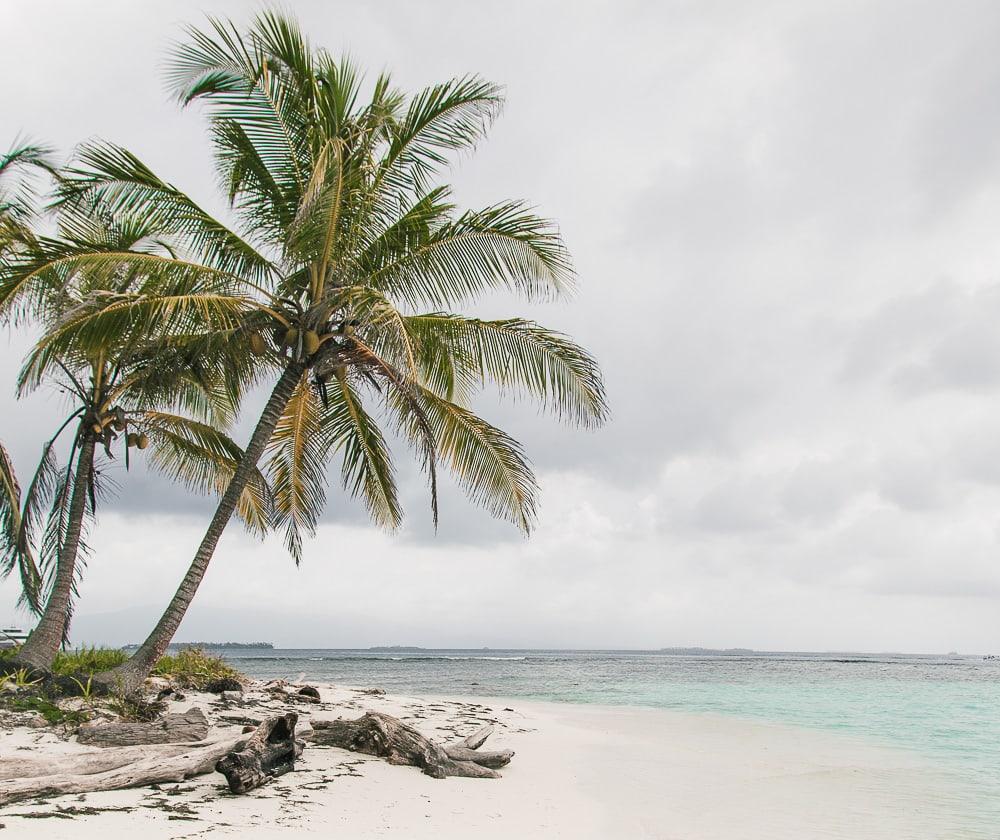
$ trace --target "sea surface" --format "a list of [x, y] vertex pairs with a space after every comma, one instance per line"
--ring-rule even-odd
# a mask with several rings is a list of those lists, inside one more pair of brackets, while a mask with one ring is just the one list
[[643, 651], [332, 649], [226, 649], [219, 652], [241, 671], [256, 678], [304, 678], [311, 681], [382, 687], [388, 691], [421, 695], [471, 695], [517, 697], [560, 702], [642, 706], [739, 717], [845, 733], [922, 754], [956, 781], [969, 798], [964, 807], [986, 837], [1000, 839], [1000, 660], [958, 655], [938, 656], [836, 653], [686, 653]]

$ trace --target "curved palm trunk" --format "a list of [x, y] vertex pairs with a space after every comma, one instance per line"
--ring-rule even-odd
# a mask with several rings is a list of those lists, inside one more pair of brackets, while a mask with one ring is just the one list
[[206, 572], [218, 542], [236, 507], [239, 499], [251, 478], [279, 420], [306, 368], [302, 362], [292, 362], [285, 370], [275, 386], [257, 424], [241, 460], [220, 502], [193, 560], [178, 589], [154, 629], [129, 660], [117, 667], [96, 677], [95, 681], [115, 690], [130, 693], [140, 686], [167, 648], [193, 599]]
[[65, 637], [69, 615], [75, 577], [75, 566], [79, 548], [89, 483], [95, 448], [95, 438], [87, 431], [80, 446], [69, 509], [66, 535], [58, 554], [55, 579], [41, 618], [17, 654], [17, 663], [48, 672]]

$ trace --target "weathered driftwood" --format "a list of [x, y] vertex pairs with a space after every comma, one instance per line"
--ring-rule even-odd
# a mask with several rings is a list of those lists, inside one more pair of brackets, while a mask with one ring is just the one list
[[77, 756], [60, 756], [48, 762], [47, 768], [38, 760], [26, 759], [17, 778], [7, 778], [19, 769], [17, 760], [5, 760], [0, 781], [0, 806], [23, 800], [57, 795], [121, 789], [159, 783], [176, 782], [212, 771], [220, 758], [239, 747], [248, 739], [243, 734], [202, 745], [165, 745], [99, 750]]
[[313, 743], [323, 746], [332, 746], [384, 758], [393, 764], [418, 766], [426, 774], [436, 778], [451, 776], [498, 778], [497, 768], [505, 767], [514, 755], [513, 751], [478, 752], [479, 748], [493, 731], [490, 725], [452, 745], [439, 745], [427, 739], [414, 729], [395, 718], [381, 713], [369, 712], [355, 720], [313, 720]]
[[207, 736], [209, 729], [209, 723], [203, 710], [193, 706], [188, 712], [168, 714], [152, 722], [132, 722], [90, 723], [82, 725], [78, 732], [78, 743], [106, 747], [120, 747], [147, 744], [173, 744], [203, 741]]
[[[191, 751], [194, 745], [188, 744], [163, 744], [113, 748], [90, 748], [54, 757], [39, 757], [25, 753], [11, 755], [0, 758], [0, 787], [8, 780], [53, 775], [55, 771], [69, 775], [90, 775], [120, 768], [148, 758], [168, 759]], [[247, 736], [242, 734], [238, 740], [243, 741]], [[231, 743], [233, 739], [227, 739], [224, 743]]]
[[258, 787], [270, 778], [280, 775], [293, 769], [295, 760], [301, 754], [304, 744], [295, 738], [295, 728], [298, 717], [296, 713], [291, 712], [265, 720], [242, 746], [221, 758], [214, 768], [226, 777], [230, 790], [237, 794], [245, 793]]
[[[55, 756], [48, 760], [34, 757], [0, 759], [0, 806], [24, 800], [66, 794], [73, 794], [138, 787], [158, 783], [179, 782], [194, 776], [212, 772], [224, 757], [240, 754], [252, 742], [260, 745], [262, 754], [268, 755], [268, 738], [289, 730], [294, 734], [295, 714], [265, 720], [254, 733], [233, 735], [222, 739], [197, 745], [169, 744], [86, 750], [75, 754]], [[294, 744], [295, 756], [301, 752], [302, 746], [300, 742]], [[269, 771], [273, 775], [279, 770], [277, 765]]]

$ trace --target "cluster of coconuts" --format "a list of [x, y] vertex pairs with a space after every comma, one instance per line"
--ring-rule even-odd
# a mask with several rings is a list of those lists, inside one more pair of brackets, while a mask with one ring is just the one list
[[[93, 422], [91, 429], [97, 437], [107, 437], [110, 432], [119, 433], [126, 430], [125, 412], [119, 407], [115, 407]], [[144, 433], [129, 433], [126, 437], [127, 446], [145, 449], [149, 444], [149, 437]], [[111, 438], [116, 436], [111, 434]]]
[[320, 343], [320, 336], [315, 330], [300, 330], [294, 326], [291, 326], [281, 334], [278, 343], [285, 348], [294, 349], [298, 344], [301, 337], [302, 348], [306, 356], [311, 356], [319, 349]]
[[[294, 325], [283, 329], [279, 328], [274, 333], [275, 344], [284, 349], [295, 349], [301, 343], [302, 350], [305, 356], [313, 356], [319, 349], [322, 338], [317, 331], [311, 329], [301, 330]], [[267, 350], [267, 343], [263, 335], [257, 331], [249, 335], [249, 348], [256, 355], [263, 355]], [[349, 336], [358, 322], [351, 321], [342, 328], [344, 334]]]

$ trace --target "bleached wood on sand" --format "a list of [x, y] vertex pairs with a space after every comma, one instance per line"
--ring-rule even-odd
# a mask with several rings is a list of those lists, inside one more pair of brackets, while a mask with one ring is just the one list
[[134, 722], [124, 721], [82, 724], [78, 732], [78, 743], [104, 747], [121, 747], [137, 745], [190, 743], [203, 741], [207, 736], [209, 729], [209, 722], [203, 710], [198, 707], [193, 707], [185, 712], [165, 715], [152, 722]]
[[438, 779], [453, 776], [487, 778], [498, 778], [497, 768], [507, 766], [514, 754], [511, 750], [478, 752], [479, 748], [494, 730], [487, 726], [470, 736], [449, 746], [436, 744], [396, 718], [381, 713], [369, 712], [355, 720], [313, 720], [313, 743], [322, 746], [331, 746], [383, 758], [392, 764], [417, 766], [426, 774]]
[[242, 745], [249, 736], [242, 734], [202, 745], [150, 745], [140, 749], [141, 757], [136, 757], [137, 747], [126, 747], [128, 761], [119, 765], [119, 750], [115, 748], [100, 751], [105, 755], [99, 757], [92, 754], [71, 758], [64, 756], [49, 762], [48, 772], [42, 774], [40, 763], [36, 762], [25, 768], [31, 776], [0, 780], [0, 806], [23, 800], [59, 795], [123, 789], [159, 783], [177, 782], [212, 771], [220, 758]]
[[[138, 787], [158, 783], [179, 782], [191, 777], [212, 772], [223, 758], [244, 749], [253, 739], [266, 743], [267, 737], [281, 726], [286, 726], [291, 715], [264, 720], [255, 732], [238, 734], [203, 744], [175, 744], [134, 746], [91, 750], [73, 755], [61, 755], [48, 760], [39, 758], [6, 758], [0, 761], [0, 806], [28, 799]], [[295, 747], [301, 752], [301, 741]]]

